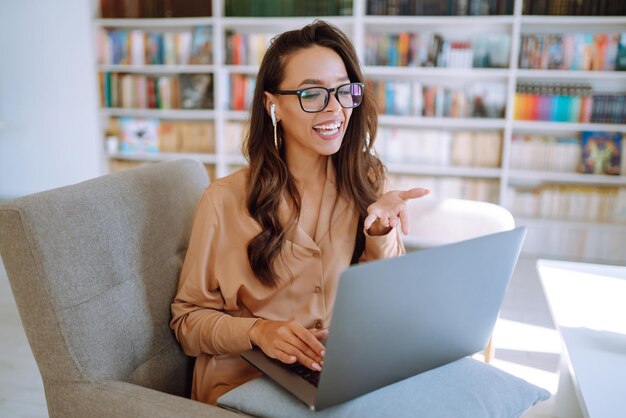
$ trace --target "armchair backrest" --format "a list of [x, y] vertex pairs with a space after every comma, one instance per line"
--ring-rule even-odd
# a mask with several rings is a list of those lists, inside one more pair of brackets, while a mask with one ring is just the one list
[[424, 248], [447, 244], [477, 237], [483, 235], [509, 230], [515, 228], [515, 222], [511, 213], [505, 208], [499, 205], [482, 201], [449, 198], [445, 199], [434, 199], [426, 198], [410, 201], [408, 208], [410, 216], [410, 232], [406, 242], [407, 248], [415, 247]]
[[50, 407], [50, 392], [57, 393], [63, 385], [96, 380], [119, 380], [178, 395], [187, 395], [191, 381], [192, 361], [183, 354], [169, 327], [171, 302], [176, 292], [178, 277], [187, 248], [195, 208], [201, 193], [208, 185], [207, 173], [201, 163], [189, 159], [159, 163], [98, 178], [81, 183], [20, 198], [0, 206], [0, 252], [31, 347], [43, 379]]

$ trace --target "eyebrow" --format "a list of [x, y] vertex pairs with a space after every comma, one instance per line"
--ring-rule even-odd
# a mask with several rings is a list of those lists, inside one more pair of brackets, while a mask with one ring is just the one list
[[[298, 86], [299, 87], [306, 84], [315, 84], [320, 85], [318, 84], [323, 84], [323, 81], [318, 79], [306, 79], [302, 81]], [[349, 77], [347, 76], [342, 76], [336, 81], [349, 81]]]

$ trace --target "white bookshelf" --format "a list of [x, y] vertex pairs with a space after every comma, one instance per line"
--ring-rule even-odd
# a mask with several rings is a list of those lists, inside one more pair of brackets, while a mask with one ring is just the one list
[[212, 110], [171, 109], [145, 109], [123, 108], [107, 108], [101, 110], [102, 116], [109, 117], [119, 117], [124, 116], [142, 118], [151, 118], [177, 120], [181, 119], [188, 120], [214, 120], [216, 112]]
[[592, 185], [617, 186], [622, 187], [626, 187], [626, 176], [597, 175], [548, 171], [515, 170], [511, 168], [508, 172], [510, 182], [521, 181], [532, 181], [551, 182], [565, 184]]
[[[524, 133], [547, 134], [570, 134], [585, 130], [616, 131], [626, 133], [626, 125], [529, 121], [514, 120], [514, 96], [518, 82], [585, 82], [596, 88], [613, 89], [607, 91], [626, 91], [626, 72], [537, 70], [517, 69], [521, 35], [528, 33], [595, 32], [626, 32], [626, 17], [536, 16], [521, 16], [522, 0], [515, 0], [513, 16], [366, 16], [366, 0], [353, 0], [353, 16], [322, 17], [338, 26], [350, 36], [361, 59], [364, 64], [365, 34], [371, 32], [438, 31], [446, 35], [507, 34], [511, 37], [508, 68], [422, 68], [363, 66], [367, 79], [421, 81], [425, 80], [498, 82], [506, 85], [506, 112], [504, 118], [449, 118], [379, 115], [380, 128], [437, 129], [446, 130], [497, 131], [502, 133], [501, 168], [431, 166], [387, 163], [389, 173], [403, 175], [481, 179], [498, 182], [499, 196], [497, 203], [510, 208], [508, 188], [521, 184], [555, 184], [606, 187], [626, 187], [626, 176], [605, 176], [510, 169], [512, 136]], [[214, 110], [101, 109], [102, 118], [125, 116], [179, 120], [205, 120], [214, 122], [216, 154], [161, 154], [154, 156], [132, 156], [115, 154], [108, 157], [125, 160], [157, 160], [184, 157], [194, 158], [213, 166], [217, 177], [226, 175], [247, 162], [241, 155], [227, 155], [226, 124], [235, 122], [246, 123], [248, 112], [228, 110], [227, 82], [232, 74], [255, 75], [259, 65], [225, 65], [225, 41], [227, 30], [248, 33], [278, 33], [310, 23], [314, 17], [223, 17], [223, 0], [212, 0], [213, 17], [199, 18], [127, 19], [94, 19], [94, 27], [155, 30], [175, 30], [210, 24], [213, 34], [213, 65], [142, 65], [98, 65], [96, 71], [147, 74], [209, 73], [214, 77]], [[626, 248], [626, 225], [522, 218], [518, 217], [517, 224], [527, 224], [533, 234], [554, 230], [572, 229], [624, 235], [623, 243]], [[608, 261], [626, 263], [626, 258]]]
[[187, 73], [191, 74], [196, 73], [211, 73], [215, 72], [215, 66], [211, 65], [99, 65], [98, 70], [102, 72], [136, 73], [143, 74], [174, 74]]
[[491, 179], [499, 179], [502, 174], [502, 170], [497, 168], [465, 167], [437, 166], [433, 165], [415, 164], [386, 163], [388, 172], [394, 174], [404, 174], [420, 176], [435, 176], [458, 177], [480, 178]]
[[193, 153], [179, 153], [139, 154], [128, 154], [117, 152], [107, 154], [110, 158], [134, 161], [149, 161], [154, 162], [185, 158], [193, 159], [201, 162], [205, 164], [216, 164], [218, 160], [218, 156], [215, 154]]
[[446, 127], [446, 129], [464, 129], [492, 130], [503, 129], [506, 125], [505, 119], [485, 118], [453, 118], [431, 117], [398, 116], [392, 115], [379, 115], [379, 126], [425, 128], [438, 128]]

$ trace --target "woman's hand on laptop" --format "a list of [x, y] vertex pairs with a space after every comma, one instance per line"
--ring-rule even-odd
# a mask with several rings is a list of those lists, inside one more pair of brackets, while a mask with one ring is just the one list
[[324, 346], [320, 341], [324, 339], [328, 336], [328, 329], [311, 332], [295, 321], [276, 321], [261, 319], [254, 324], [250, 330], [250, 339], [252, 343], [260, 348], [267, 355], [284, 363], [291, 364], [297, 361], [309, 368], [316, 371], [320, 371], [323, 364], [324, 350]]
[[368, 214], [364, 221], [364, 227], [367, 231], [369, 235], [376, 236], [385, 235], [393, 228], [400, 224], [403, 234], [408, 235], [410, 228], [410, 221], [407, 208], [407, 201], [413, 199], [422, 197], [430, 193], [430, 190], [423, 188], [415, 188], [403, 191], [390, 191], [384, 194], [375, 202], [370, 205], [367, 210]]

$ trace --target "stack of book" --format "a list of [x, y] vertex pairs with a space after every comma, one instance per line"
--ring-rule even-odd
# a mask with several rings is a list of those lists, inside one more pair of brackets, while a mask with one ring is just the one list
[[570, 33], [566, 34], [523, 34], [521, 40], [519, 67], [525, 69], [589, 70], [607, 71], [620, 70], [626, 70], [626, 33]]
[[506, 85], [502, 83], [493, 83], [475, 82], [461, 88], [456, 88], [444, 86], [423, 86], [421, 82], [409, 81], [367, 81], [368, 90], [375, 96], [380, 114], [407, 116], [450, 117], [454, 118], [477, 117], [502, 118], [504, 115], [506, 99]]
[[150, 65], [155, 64], [164, 65], [212, 64], [212, 30], [210, 26], [199, 26], [191, 30], [164, 32], [148, 32], [141, 30], [108, 30], [100, 27], [98, 41], [98, 60], [100, 64], [131, 65]]
[[486, 131], [462, 131], [422, 130], [383, 127], [379, 129], [379, 133], [376, 142], [376, 149], [386, 162], [391, 163], [422, 165], [476, 167], [500, 167], [502, 138], [500, 132]]
[[532, 15], [572, 15], [577, 16], [582, 15], [605, 16], [615, 16], [626, 15], [626, 3], [622, 0], [528, 0], [523, 1], [522, 13]]
[[452, 198], [484, 201], [494, 203], [498, 203], [499, 189], [499, 182], [495, 180], [465, 178], [453, 177], [439, 177], [390, 174], [389, 179], [391, 189], [406, 190], [411, 188], [420, 187], [427, 188], [431, 191], [430, 195], [434, 198]]
[[283, 16], [287, 17], [296, 16], [329, 16], [352, 15], [353, 0], [316, 0], [312, 1], [292, 0], [273, 0], [269, 1], [251, 0], [225, 0], [224, 5], [224, 16], [231, 16], [270, 17], [276, 17]]
[[372, 15], [431, 15], [435, 16], [450, 15], [505, 15], [513, 13], [514, 0], [452, 0], [448, 1], [434, 0], [368, 0], [367, 5], [367, 14]]
[[225, 123], [224, 129], [225, 133], [224, 150], [225, 154], [234, 156], [242, 153], [242, 145], [248, 131], [248, 124], [246, 123], [231, 121]]
[[510, 152], [510, 167], [513, 169], [543, 171], [568, 172], [573, 173], [577, 171], [579, 167], [581, 159], [581, 150], [580, 139], [575, 136], [556, 136], [525, 134], [513, 134]]
[[100, 16], [103, 18], [159, 18], [182, 17], [207, 17], [212, 15], [212, 2], [205, 0], [100, 0]]
[[518, 120], [533, 120], [567, 122], [598, 123], [608, 123], [621, 124], [626, 123], [626, 94], [594, 94], [590, 84], [558, 84], [522, 83], [517, 85], [514, 108], [514, 118]]
[[481, 68], [504, 68], [508, 66], [508, 62], [510, 47], [510, 36], [505, 34], [479, 35], [471, 37], [469, 41], [465, 39], [445, 39], [442, 34], [426, 31], [424, 32], [377, 33], [366, 33], [365, 46], [365, 65], [382, 65], [391, 66], [422, 67]]
[[197, 121], [161, 121], [151, 118], [140, 118], [122, 117], [120, 118], [111, 118], [108, 123], [107, 130], [107, 137], [118, 142], [116, 143], [108, 144], [110, 153], [114, 154], [118, 152], [128, 155], [137, 155], [163, 153], [200, 153], [211, 154], [215, 153], [214, 127], [213, 122]]
[[626, 208], [626, 188], [562, 185], [547, 185], [532, 189], [516, 188], [510, 188], [508, 201], [511, 202], [511, 211], [515, 216], [549, 219], [590, 222], [619, 223], [626, 223], [626, 219], [623, 215]]
[[256, 84], [256, 76], [244, 74], [231, 74], [227, 90], [230, 92], [229, 98], [228, 109], [239, 111], [249, 110], [252, 102], [252, 98]]
[[102, 107], [113, 108], [166, 109], [213, 109], [213, 89], [212, 84], [213, 76], [209, 74], [184, 74], [169, 76], [154, 76], [139, 74], [109, 73], [99, 73], [100, 81]]
[[232, 31], [226, 31], [226, 63], [230, 65], [259, 65], [271, 40], [277, 34], [273, 33], [240, 33]]

